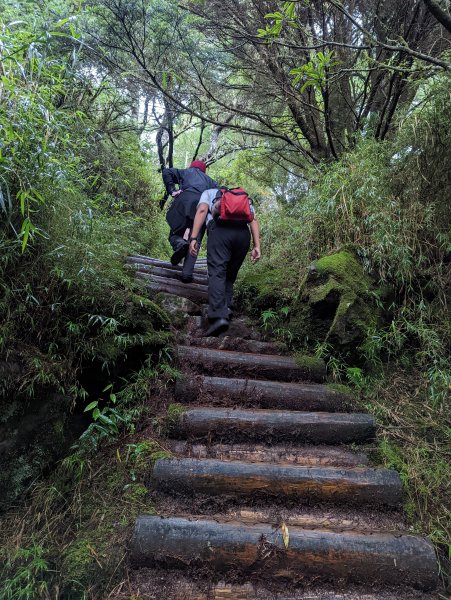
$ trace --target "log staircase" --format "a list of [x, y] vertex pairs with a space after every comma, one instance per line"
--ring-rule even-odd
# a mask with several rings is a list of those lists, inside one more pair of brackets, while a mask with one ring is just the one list
[[233, 599], [324, 600], [434, 598], [438, 569], [434, 548], [429, 541], [408, 532], [402, 510], [402, 483], [396, 471], [371, 466], [364, 447], [373, 441], [377, 429], [372, 415], [352, 412], [353, 399], [327, 385], [325, 364], [318, 360], [297, 361], [273, 345], [266, 343], [241, 319], [236, 319], [227, 334], [217, 338], [202, 338], [207, 290], [205, 261], [198, 262], [192, 285], [179, 282], [180, 268], [152, 258], [137, 256], [128, 258], [129, 265], [152, 293], [164, 293], [166, 300], [174, 295], [186, 299], [187, 329], [179, 333], [178, 366], [187, 375], [175, 385], [175, 399], [185, 407], [174, 417], [167, 445], [174, 457], [156, 460], [148, 483], [159, 514], [139, 516], [129, 552], [142, 598], [205, 600]]

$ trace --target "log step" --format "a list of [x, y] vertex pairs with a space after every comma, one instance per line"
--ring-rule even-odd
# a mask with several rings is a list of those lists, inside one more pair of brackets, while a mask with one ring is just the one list
[[153, 488], [169, 493], [190, 495], [194, 493], [214, 496], [226, 494], [232, 497], [256, 496], [268, 499], [281, 498], [307, 502], [316, 501], [332, 503], [346, 502], [351, 505], [377, 505], [398, 506], [402, 499], [402, 485], [398, 473], [387, 469], [320, 467], [307, 467], [291, 465], [260, 464], [235, 461], [229, 462], [212, 459], [184, 459], [160, 459], [156, 461], [151, 478]]
[[138, 279], [144, 280], [147, 284], [146, 287], [150, 290], [157, 293], [160, 292], [168, 293], [186, 298], [199, 302], [207, 303], [208, 299], [208, 289], [206, 285], [192, 284], [185, 284], [172, 279], [158, 278], [145, 273], [137, 272], [134, 276]]
[[[137, 272], [145, 273], [153, 276], [162, 277], [166, 279], [172, 279], [176, 281], [181, 281], [181, 270], [170, 269], [163, 267], [147, 265], [137, 264], [130, 264], [128, 268], [133, 268]], [[193, 283], [203, 285], [208, 285], [208, 277], [206, 274], [195, 272], [193, 275]]]
[[304, 363], [295, 361], [292, 357], [209, 349], [190, 346], [177, 346], [177, 353], [181, 362], [186, 361], [200, 370], [215, 374], [223, 372], [230, 373], [236, 376], [244, 375], [257, 379], [270, 379], [280, 381], [299, 381], [306, 380], [324, 382], [326, 375], [326, 369], [324, 361], [309, 357], [304, 359]]
[[[221, 350], [228, 350], [244, 352], [268, 354], [283, 354], [287, 351], [283, 346], [267, 342], [239, 337], [232, 336], [227, 333], [226, 335], [221, 335], [217, 337], [196, 337], [193, 341], [193, 337], [189, 335], [179, 337], [180, 344], [186, 346], [191, 346]], [[235, 323], [232, 320], [232, 325]]]
[[264, 408], [272, 408], [307, 411], [340, 411], [352, 405], [352, 398], [325, 385], [315, 384], [303, 384], [246, 379], [200, 376], [194, 379], [180, 379], [176, 381], [175, 392], [176, 398], [182, 402], [186, 401], [191, 402], [203, 398], [208, 394], [214, 397], [228, 398], [242, 403], [244, 399], [250, 399], [254, 405]]
[[218, 572], [232, 572], [240, 574], [257, 574], [263, 578], [280, 578], [298, 581], [305, 577], [315, 577], [326, 581], [339, 580], [398, 585], [409, 585], [425, 591], [435, 588], [437, 582], [437, 565], [433, 546], [426, 540], [416, 536], [405, 534], [338, 532], [290, 527], [288, 545], [286, 550], [281, 529], [275, 529], [267, 524], [247, 525], [240, 523], [226, 523], [209, 520], [190, 520], [178, 517], [164, 518], [155, 516], [141, 515], [137, 520], [131, 547], [131, 558], [133, 566], [205, 567]]
[[208, 285], [204, 283], [185, 283], [176, 280], [176, 279], [158, 276], [151, 273], [143, 273], [139, 271], [135, 274], [142, 278], [158, 284], [176, 286], [182, 289], [187, 288], [202, 291], [208, 293]]
[[[126, 262], [129, 264], [145, 264], [149, 265], [165, 267], [165, 268], [181, 270], [183, 268], [179, 265], [172, 265], [170, 261], [163, 260], [145, 256], [141, 255], [132, 255], [127, 257]], [[195, 269], [204, 272], [207, 266], [207, 258], [201, 259], [198, 258], [195, 265]]]
[[[249, 525], [266, 523], [276, 527], [283, 522], [289, 527], [301, 527], [305, 529], [325, 529], [339, 531], [355, 531], [395, 533], [405, 528], [405, 521], [398, 511], [382, 511], [375, 509], [364, 510], [361, 506], [357, 509], [332, 507], [328, 510], [323, 507], [319, 508], [313, 507], [303, 507], [289, 508], [272, 506], [255, 508], [255, 507], [229, 506], [225, 511], [223, 510], [218, 514], [210, 516], [213, 520], [232, 522], [242, 522]], [[193, 516], [193, 511], [186, 515], [182, 515], [189, 518]], [[179, 511], [177, 516], [182, 516]], [[171, 511], [171, 516], [175, 513]]]
[[324, 446], [315, 446], [291, 447], [287, 445], [268, 446], [256, 444], [215, 444], [211, 445], [191, 444], [186, 441], [171, 440], [166, 444], [169, 450], [176, 455], [182, 457], [201, 459], [215, 459], [229, 461], [236, 460], [246, 462], [301, 465], [306, 466], [368, 466], [368, 458], [365, 454], [354, 452], [336, 447]]
[[279, 526], [283, 522], [289, 527], [299, 527], [311, 530], [360, 531], [378, 533], [382, 532], [391, 533], [402, 532], [406, 530], [406, 523], [400, 510], [380, 510], [380, 507], [342, 507], [321, 505], [320, 507], [296, 504], [292, 507], [270, 504], [264, 504], [256, 508], [249, 502], [230, 502], [229, 496], [224, 503], [220, 497], [207, 498], [193, 497], [171, 496], [160, 493], [153, 497], [158, 497], [160, 510], [158, 514], [168, 518], [175, 515], [185, 518], [207, 519], [232, 523], [240, 522], [249, 525], [265, 523], [275, 527]]
[[192, 439], [199, 438], [220, 439], [225, 436], [229, 439], [262, 440], [266, 442], [270, 440], [296, 441], [300, 443], [310, 442], [316, 444], [342, 444], [365, 441], [374, 437], [375, 426], [373, 417], [367, 414], [355, 413], [340, 413], [285, 411], [257, 409], [207, 408], [201, 407], [185, 410], [173, 424], [172, 434], [176, 437]]
[[[225, 581], [216, 582], [202, 578], [197, 574], [191, 579], [185, 571], [177, 570], [172, 570], [168, 578], [168, 572], [160, 569], [152, 569], [146, 568], [130, 573], [130, 593], [144, 600], [153, 600], [161, 597], [167, 600], [437, 600], [437, 594], [416, 591], [411, 588], [404, 590], [398, 587], [390, 590], [386, 587], [370, 585], [364, 588], [347, 585], [347, 591], [337, 591], [337, 585], [323, 584], [306, 587], [304, 581], [302, 587], [288, 586], [286, 581], [273, 582], [263, 581], [259, 578], [252, 582], [239, 584]], [[299, 573], [298, 580], [303, 575]]]

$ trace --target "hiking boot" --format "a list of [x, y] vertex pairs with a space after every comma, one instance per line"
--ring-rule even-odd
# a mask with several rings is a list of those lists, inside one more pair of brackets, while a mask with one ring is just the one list
[[215, 336], [215, 337], [226, 331], [229, 327], [229, 320], [224, 318], [218, 318], [213, 321], [208, 329], [206, 333], [206, 337]]
[[183, 258], [187, 255], [189, 247], [189, 244], [186, 242], [180, 246], [176, 249], [171, 257], [170, 261], [173, 266], [174, 266], [178, 265]]
[[182, 273], [181, 280], [182, 282], [188, 284], [193, 282], [193, 276], [191, 275], [183, 275]]

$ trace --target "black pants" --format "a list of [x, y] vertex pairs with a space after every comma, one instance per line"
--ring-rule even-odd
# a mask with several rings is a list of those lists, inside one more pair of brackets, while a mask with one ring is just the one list
[[211, 221], [207, 227], [208, 234], [207, 251], [209, 304], [208, 315], [209, 319], [228, 318], [228, 308], [232, 305], [233, 291], [233, 286], [235, 282], [240, 268], [249, 250], [250, 244], [250, 232], [247, 225], [218, 225], [215, 221]]
[[[178, 250], [179, 247], [187, 242], [183, 237], [185, 233], [186, 229], [192, 229], [193, 221], [192, 215], [196, 212], [197, 205], [200, 195], [188, 192], [182, 192], [173, 202], [168, 212], [167, 221], [171, 228], [169, 236], [169, 241], [174, 251]], [[192, 276], [196, 260], [196, 257], [192, 257], [188, 252], [183, 264], [182, 275], [186, 277]], [[200, 247], [204, 231], [203, 229], [200, 234], [199, 247]]]

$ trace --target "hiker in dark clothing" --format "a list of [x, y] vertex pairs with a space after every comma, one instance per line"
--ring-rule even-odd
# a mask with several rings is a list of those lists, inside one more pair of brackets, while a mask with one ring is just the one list
[[[174, 251], [171, 260], [172, 265], [177, 265], [184, 258], [182, 273], [182, 281], [186, 283], [191, 282], [196, 258], [188, 253], [189, 246], [187, 230], [191, 230], [197, 206], [201, 195], [205, 190], [218, 187], [216, 182], [206, 175], [206, 165], [203, 161], [194, 160], [188, 169], [167, 168], [162, 170], [162, 175], [166, 190], [174, 199], [167, 213], [166, 219], [170, 227], [169, 240]], [[200, 242], [203, 235], [203, 229], [199, 234]]]
[[199, 241], [198, 236], [206, 221], [208, 238], [207, 246], [208, 286], [209, 301], [208, 316], [211, 324], [205, 336], [216, 336], [228, 329], [232, 310], [233, 287], [240, 268], [249, 250], [251, 237], [253, 241], [253, 248], [251, 254], [251, 262], [255, 263], [261, 258], [259, 226], [252, 205], [250, 208], [252, 221], [224, 221], [213, 217], [215, 210], [214, 205], [220, 194], [218, 189], [209, 189], [204, 192], [199, 201], [190, 238], [190, 254], [196, 258], [199, 248]]

